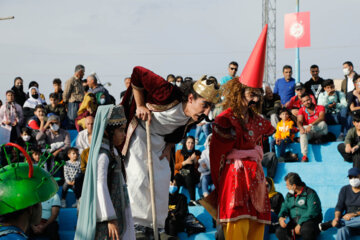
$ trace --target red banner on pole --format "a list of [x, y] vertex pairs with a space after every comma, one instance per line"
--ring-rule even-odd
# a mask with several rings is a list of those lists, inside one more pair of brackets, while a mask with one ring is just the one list
[[290, 48], [309, 47], [310, 45], [310, 12], [300, 12], [298, 13], [294, 13], [286, 14], [285, 17], [284, 22], [285, 44], [285, 48]]

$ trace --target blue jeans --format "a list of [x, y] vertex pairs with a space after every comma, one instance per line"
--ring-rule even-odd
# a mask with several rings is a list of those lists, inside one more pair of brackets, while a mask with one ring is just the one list
[[200, 182], [202, 189], [203, 196], [205, 193], [209, 194], [209, 186], [213, 185], [212, 184], [212, 181], [211, 174], [207, 174], [209, 175], [205, 175], [201, 178]]
[[350, 125], [348, 125], [347, 107], [344, 108], [342, 108], [339, 112], [335, 113], [326, 113], [325, 118], [325, 122], [329, 125], [336, 125], [340, 124], [341, 126], [341, 132], [345, 135]]
[[[273, 141], [271, 145], [275, 147], [275, 149], [276, 157], [283, 157], [285, 155], [286, 147], [291, 143], [292, 143], [291, 139], [289, 138], [287, 138], [283, 140], [282, 139], [279, 145], [277, 145], [275, 143], [275, 138]], [[275, 145], [277, 146], [276, 148]]]
[[203, 130], [205, 136], [205, 140], [207, 137], [211, 132], [211, 123], [207, 123], [201, 126], [196, 126], [195, 139], [199, 140], [200, 135]]
[[340, 226], [338, 229], [336, 239], [339, 240], [345, 240], [350, 239], [351, 236], [360, 235], [360, 217], [355, 217], [348, 221], [342, 219], [339, 221], [340, 225]]

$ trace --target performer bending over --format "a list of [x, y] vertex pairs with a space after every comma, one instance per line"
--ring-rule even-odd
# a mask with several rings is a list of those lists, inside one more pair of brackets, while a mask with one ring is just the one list
[[146, 228], [152, 227], [152, 217], [148, 168], [147, 163], [147, 152], [145, 122], [151, 119], [151, 133], [152, 155], [154, 174], [155, 196], [157, 216], [157, 227], [164, 228], [165, 222], [168, 212], [168, 205], [170, 176], [171, 174], [169, 164], [171, 148], [183, 138], [192, 125], [196, 124], [202, 120], [201, 115], [209, 113], [211, 106], [219, 100], [220, 95], [218, 91], [219, 87], [216, 80], [208, 80], [205, 75], [195, 83], [189, 82], [182, 84], [181, 89], [173, 85], [154, 73], [142, 67], [135, 67], [131, 77], [131, 87], [129, 87], [122, 103], [124, 105], [129, 123], [127, 131], [126, 141], [122, 151], [125, 156], [127, 152], [126, 159], [127, 185], [128, 183], [130, 202], [136, 231], [138, 237], [146, 235], [146, 231], [152, 230]]

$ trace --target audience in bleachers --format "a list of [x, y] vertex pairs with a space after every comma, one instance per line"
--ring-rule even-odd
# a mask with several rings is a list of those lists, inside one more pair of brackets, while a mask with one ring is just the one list
[[352, 162], [354, 167], [360, 168], [360, 153], [359, 149], [360, 145], [360, 111], [357, 111], [353, 112], [353, 122], [354, 127], [351, 128], [346, 135], [344, 143], [340, 143], [338, 146], [338, 150], [344, 159], [344, 160], [348, 162]]
[[98, 106], [95, 95], [92, 93], [89, 93], [85, 94], [84, 98], [81, 104], [77, 113], [77, 116], [75, 120], [75, 125], [78, 132], [79, 132], [86, 128], [85, 125], [85, 119], [87, 116], [91, 116], [95, 117], [97, 108]]
[[277, 157], [284, 157], [285, 151], [287, 146], [294, 141], [295, 132], [297, 132], [294, 121], [293, 122], [290, 118], [290, 114], [287, 108], [284, 107], [279, 110], [279, 113], [281, 120], [277, 125], [276, 127], [276, 131], [274, 135], [275, 142], [278, 147], [277, 148]]
[[62, 187], [62, 194], [61, 207], [65, 208], [66, 206], [66, 197], [68, 189], [70, 188], [74, 191], [76, 198], [76, 203], [74, 203], [72, 207], [76, 207], [77, 204], [79, 200], [79, 196], [81, 195], [81, 189], [76, 189], [75, 180], [76, 175], [81, 172], [80, 167], [79, 153], [77, 148], [68, 148], [67, 155], [69, 160], [68, 160], [64, 166], [64, 175], [65, 181]]
[[[295, 91], [296, 95], [291, 98], [290, 101], [285, 104], [285, 108], [286, 107], [290, 110], [292, 115], [296, 117], [298, 114], [300, 108], [303, 107], [303, 104], [301, 100], [301, 96], [306, 92], [304, 85], [300, 82], [297, 82], [295, 86]], [[310, 97], [313, 104], [316, 104], [316, 100], [314, 96], [311, 94], [309, 94]]]
[[264, 92], [265, 92], [264, 98], [262, 106], [262, 113], [264, 117], [270, 120], [273, 127], [276, 128], [278, 121], [279, 123], [278, 111], [281, 107], [281, 103], [279, 94], [274, 94], [271, 88], [268, 84], [265, 88]]
[[284, 105], [295, 95], [295, 80], [292, 76], [292, 67], [289, 65], [285, 65], [283, 68], [283, 75], [284, 77], [277, 80], [276, 79], [275, 86], [273, 92], [279, 95], [281, 100], [281, 104]]
[[29, 84], [28, 88], [29, 90], [27, 93], [27, 98], [30, 98], [31, 93], [30, 90], [32, 87], [35, 87], [37, 90], [38, 95], [38, 99], [40, 100], [43, 105], [47, 105], [46, 104], [45, 96], [41, 93], [39, 91], [39, 84], [35, 81], [31, 81]]
[[45, 108], [45, 109], [47, 116], [54, 114], [60, 117], [60, 121], [63, 125], [66, 117], [66, 110], [64, 105], [60, 104], [59, 103], [59, 98], [58, 98], [60, 94], [52, 93], [49, 96], [49, 98], [50, 104], [46, 105]]
[[355, 167], [348, 170], [349, 185], [343, 186], [340, 190], [337, 203], [335, 209], [335, 214], [334, 219], [319, 225], [320, 230], [324, 231], [332, 227], [338, 228], [337, 233], [336, 240], [348, 240], [353, 236], [360, 235], [360, 173], [360, 169]]
[[39, 92], [37, 88], [35, 87], [31, 87], [29, 90], [30, 94], [28, 99], [25, 102], [23, 106], [24, 119], [28, 120], [29, 119], [33, 116], [34, 116], [34, 113], [36, 106], [41, 105], [43, 105], [43, 101], [41, 100], [39, 96]]
[[33, 149], [38, 147], [38, 146], [37, 142], [35, 138], [32, 134], [32, 133], [31, 129], [27, 128], [28, 127], [23, 127], [21, 130], [21, 132], [20, 137], [16, 140], [17, 144], [24, 148], [26, 151], [30, 151]]
[[308, 162], [308, 140], [315, 138], [319, 138], [324, 135], [328, 134], [328, 129], [325, 120], [325, 109], [323, 106], [314, 104], [311, 99], [309, 94], [305, 93], [301, 96], [301, 100], [304, 106], [299, 110], [297, 117], [297, 125], [299, 129], [300, 133], [300, 140], [301, 152], [303, 155], [301, 162]]
[[16, 142], [16, 141], [20, 134], [20, 126], [22, 125], [23, 121], [23, 112], [21, 106], [14, 101], [14, 93], [11, 89], [6, 92], [6, 102], [0, 109], [0, 119], [1, 123], [4, 127], [7, 126], [6, 129], [10, 132], [9, 137], [9, 141], [12, 142]]
[[306, 83], [305, 81], [305, 86], [306, 92], [314, 96], [315, 96], [316, 99], [318, 99], [319, 94], [324, 91], [323, 86], [322, 88], [322, 83], [324, 80], [320, 77], [319, 76], [320, 71], [318, 66], [314, 64], [310, 66], [310, 71], [311, 77]]
[[60, 122], [60, 118], [56, 115], [51, 115], [48, 119], [43, 129], [42, 129], [37, 133], [36, 138], [37, 141], [43, 141], [51, 147], [50, 151], [54, 157], [54, 161], [51, 160], [49, 169], [53, 167], [55, 161], [61, 161], [65, 159], [67, 152], [67, 150], [70, 146], [70, 137], [69, 132], [61, 128]]
[[325, 122], [329, 125], [341, 124], [341, 133], [338, 140], [342, 141], [344, 136], [346, 135], [347, 129], [347, 112], [348, 106], [345, 95], [343, 92], [335, 90], [334, 80], [328, 79], [323, 81], [322, 87], [323, 87], [325, 91], [321, 93], [318, 98], [318, 104], [325, 107]]
[[295, 235], [307, 240], [316, 240], [320, 231], [318, 226], [322, 219], [321, 202], [316, 192], [305, 184], [297, 173], [290, 172], [285, 177], [286, 186], [289, 191], [286, 196], [279, 213], [279, 222], [280, 226], [276, 230], [276, 235], [279, 240], [295, 239]]
[[341, 91], [345, 93], [348, 100], [348, 98], [355, 87], [355, 81], [358, 77], [358, 75], [354, 70], [353, 62], [347, 61], [343, 63], [343, 72], [345, 79], [342, 81], [341, 86]]
[[276, 191], [273, 179], [269, 177], [266, 177], [266, 184], [270, 201], [271, 209], [271, 224], [269, 227], [269, 233], [275, 233], [276, 228], [279, 226], [279, 221], [278, 216], [280, 212], [283, 201], [284, 203], [284, 198], [282, 194], [281, 193]]
[[85, 119], [85, 129], [79, 132], [79, 133], [77, 136], [76, 143], [76, 147], [78, 148], [80, 155], [82, 152], [82, 151], [90, 147], [91, 142], [92, 132], [94, 121], [94, 117], [92, 116], [87, 116]]
[[174, 180], [170, 182], [169, 193], [169, 208], [168, 215], [165, 221], [165, 231], [168, 235], [173, 236], [177, 236], [178, 233], [184, 231], [185, 227], [185, 217], [187, 216], [188, 212], [187, 200], [186, 196], [180, 193], [179, 192], [179, 188], [177, 184], [176, 180]]
[[195, 140], [193, 136], [188, 136], [185, 140], [182, 149], [177, 151], [175, 157], [175, 165], [174, 178], [176, 181], [178, 186], [185, 186], [189, 193], [190, 197], [190, 201], [189, 206], [193, 206], [197, 204], [195, 201], [195, 192], [196, 184], [199, 183], [200, 177], [198, 170], [198, 161], [202, 152], [195, 150]]
[[26, 94], [23, 90], [23, 79], [20, 77], [16, 77], [14, 80], [14, 86], [10, 89], [14, 91], [14, 94], [15, 102], [21, 106], [24, 104], [27, 98]]
[[41, 130], [43, 130], [47, 120], [45, 108], [43, 105], [40, 104], [36, 106], [34, 110], [34, 115], [27, 120], [27, 126], [34, 131], [33, 132], [33, 133], [36, 137], [37, 132]]
[[63, 95], [62, 97], [63, 93], [62, 86], [62, 82], [59, 78], [55, 78], [53, 81], [53, 86], [54, 90], [53, 94], [55, 94], [56, 98], [58, 101], [58, 103], [63, 105]]
[[85, 71], [85, 67], [82, 65], [77, 65], [75, 68], [75, 72], [73, 76], [65, 82], [65, 88], [63, 92], [63, 99], [64, 103], [67, 107], [67, 116], [69, 120], [69, 126], [73, 128], [75, 127], [75, 121], [79, 107], [79, 105], [83, 100], [85, 94], [84, 89], [82, 82], [82, 79], [84, 75]]
[[205, 149], [202, 152], [200, 158], [198, 162], [199, 168], [198, 166], [198, 171], [201, 175], [200, 176], [200, 184], [203, 196], [203, 197], [207, 197], [209, 194], [212, 183], [212, 181], [210, 169], [209, 148], [212, 134], [208, 135], [204, 144]]

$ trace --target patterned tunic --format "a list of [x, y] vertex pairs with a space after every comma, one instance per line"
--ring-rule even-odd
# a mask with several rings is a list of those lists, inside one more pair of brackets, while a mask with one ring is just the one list
[[253, 118], [249, 118], [248, 122], [245, 126], [247, 131], [242, 128], [239, 121], [233, 115], [231, 109], [227, 109], [216, 118], [213, 133], [213, 137], [210, 146], [211, 173], [218, 193], [218, 217], [221, 222], [230, 222], [245, 218], [255, 220], [261, 223], [270, 223], [270, 205], [265, 184], [265, 179], [261, 164], [263, 154], [261, 149], [258, 145], [261, 141], [263, 135], [269, 135], [273, 133], [274, 129], [269, 122], [257, 114]]

